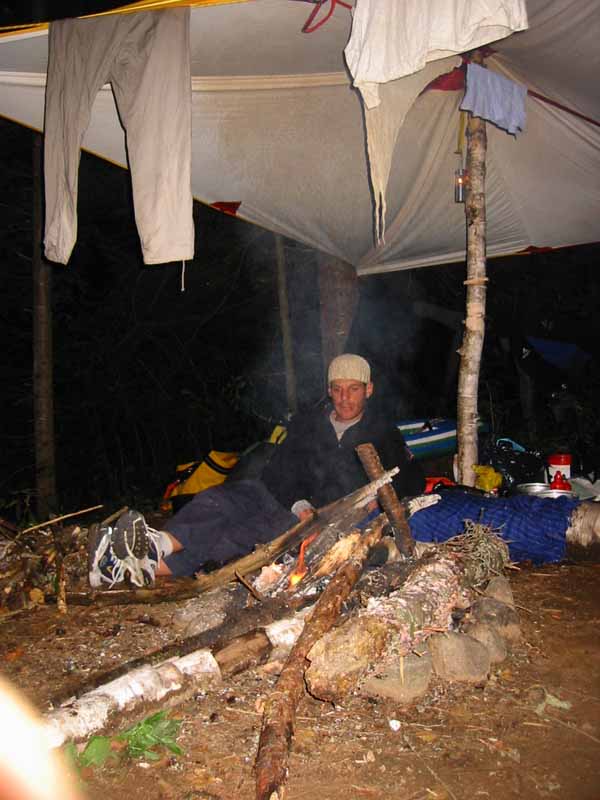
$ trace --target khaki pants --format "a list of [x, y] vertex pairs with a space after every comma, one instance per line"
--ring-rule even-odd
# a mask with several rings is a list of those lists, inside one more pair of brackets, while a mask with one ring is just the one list
[[177, 8], [160, 11], [110, 15], [91, 19], [70, 19], [53, 22], [50, 27], [45, 120], [45, 182], [46, 204], [45, 254], [48, 259], [67, 264], [77, 237], [77, 187], [81, 144], [89, 122], [95, 97], [105, 83], [110, 81], [126, 136], [129, 165], [131, 170], [135, 215], [144, 261], [148, 264], [191, 259], [194, 251], [191, 184], [191, 100], [189, 8]]

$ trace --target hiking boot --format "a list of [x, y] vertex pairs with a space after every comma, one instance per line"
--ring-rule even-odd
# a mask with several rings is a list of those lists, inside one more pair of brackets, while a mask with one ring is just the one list
[[139, 512], [131, 510], [126, 512], [119, 517], [114, 526], [91, 526], [88, 541], [88, 570], [90, 586], [98, 589], [104, 582], [111, 587], [127, 578], [138, 588], [154, 584], [156, 570], [160, 557], [158, 545], [159, 535], [147, 526], [144, 518]]

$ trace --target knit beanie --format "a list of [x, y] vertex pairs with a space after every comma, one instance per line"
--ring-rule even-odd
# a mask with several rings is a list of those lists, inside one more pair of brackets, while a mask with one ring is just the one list
[[328, 373], [328, 383], [338, 379], [355, 380], [367, 384], [371, 380], [369, 363], [359, 355], [346, 353], [335, 357], [330, 363]]

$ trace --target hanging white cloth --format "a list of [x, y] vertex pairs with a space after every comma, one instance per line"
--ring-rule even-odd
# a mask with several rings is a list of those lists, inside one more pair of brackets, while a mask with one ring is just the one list
[[159, 11], [109, 15], [90, 19], [67, 19], [52, 23], [50, 29], [45, 121], [45, 181], [46, 203], [45, 254], [48, 259], [64, 264], [68, 262], [77, 237], [77, 188], [81, 142], [90, 121], [95, 97], [105, 83], [110, 82], [127, 138], [128, 159], [131, 172], [136, 222], [145, 264], [192, 259], [194, 251], [193, 203], [191, 189], [191, 78], [190, 73], [189, 8], [176, 8]]
[[[441, 66], [440, 59], [473, 49], [527, 27], [525, 0], [358, 0], [353, 15], [352, 33], [345, 49], [346, 60], [356, 88], [360, 91], [364, 107], [370, 175], [374, 198], [375, 240], [377, 245], [384, 242], [387, 185], [398, 131], [416, 97], [431, 80], [458, 62]], [[394, 91], [383, 101], [383, 84], [394, 87]]]
[[528, 27], [525, 0], [358, 0], [354, 10], [351, 35], [345, 50], [346, 60], [355, 85], [360, 90], [366, 107], [371, 108], [379, 104], [379, 85], [419, 71], [429, 62], [474, 49]]

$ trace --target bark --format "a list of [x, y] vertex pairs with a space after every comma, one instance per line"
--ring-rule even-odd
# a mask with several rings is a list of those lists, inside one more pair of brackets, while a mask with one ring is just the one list
[[54, 426], [52, 329], [51, 290], [51, 267], [42, 257], [42, 194], [41, 184], [42, 178], [41, 135], [35, 133], [33, 147], [33, 185], [34, 189], [33, 212], [33, 256], [32, 260], [33, 282], [33, 382], [36, 510], [38, 517], [47, 517], [56, 505], [55, 447]]
[[359, 297], [358, 278], [355, 268], [350, 264], [334, 257], [319, 253], [319, 283], [321, 318], [321, 343], [324, 375], [326, 376], [329, 364], [332, 359], [343, 352], [350, 333]]
[[[460, 353], [461, 359], [459, 374], [457, 423], [458, 429], [458, 482], [473, 487], [476, 478], [473, 466], [478, 463], [477, 431], [478, 427], [478, 396], [479, 376], [485, 329], [486, 278], [486, 215], [485, 192], [486, 152], [486, 127], [484, 121], [469, 114], [467, 129], [467, 172], [469, 177], [467, 187], [465, 210], [467, 229], [467, 262], [465, 331]], [[476, 53], [472, 60], [478, 63], [482, 61]]]
[[294, 414], [297, 410], [297, 403], [296, 380], [293, 355], [293, 338], [290, 321], [286, 274], [286, 264], [284, 244], [284, 238], [279, 234], [274, 234], [276, 255], [278, 296], [285, 369], [287, 406], [290, 413]]
[[343, 603], [349, 595], [361, 574], [370, 550], [381, 538], [384, 519], [380, 518], [362, 537], [350, 560], [341, 567], [323, 592], [286, 662], [273, 692], [266, 703], [256, 762], [256, 800], [277, 800], [283, 797], [289, 750], [294, 732], [296, 708], [304, 691], [304, 674], [306, 667], [306, 656], [315, 643], [331, 628], [340, 614]]

